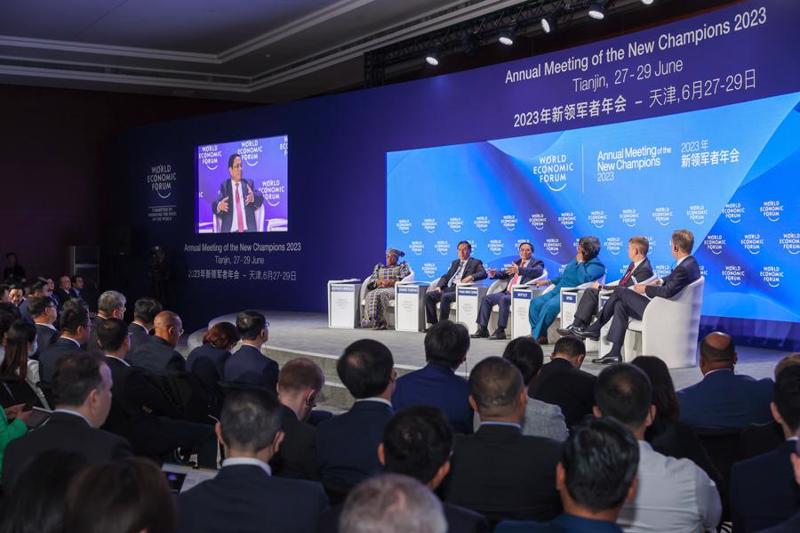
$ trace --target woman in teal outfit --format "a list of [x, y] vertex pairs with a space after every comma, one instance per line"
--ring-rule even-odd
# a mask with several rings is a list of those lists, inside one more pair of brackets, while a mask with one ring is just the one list
[[541, 344], [547, 344], [547, 330], [558, 314], [560, 309], [560, 289], [576, 287], [581, 284], [597, 280], [605, 274], [607, 268], [597, 259], [600, 249], [600, 242], [598, 238], [593, 236], [581, 237], [577, 246], [577, 253], [576, 258], [567, 264], [562, 275], [551, 280], [534, 281], [533, 285], [540, 286], [552, 284], [556, 286], [545, 294], [534, 299], [529, 310], [529, 318], [533, 337]]

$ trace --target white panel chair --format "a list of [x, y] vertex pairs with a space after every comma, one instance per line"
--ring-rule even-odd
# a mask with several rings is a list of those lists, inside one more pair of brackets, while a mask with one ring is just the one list
[[[562, 287], [560, 291], [562, 295], [566, 291], [575, 291], [577, 288], [577, 299], [575, 304], [576, 307], [585, 290], [592, 287], [595, 282], [599, 283], [601, 285], [605, 284], [606, 274], [605, 274], [596, 280], [581, 284], [576, 287]], [[559, 313], [554, 321], [547, 330], [548, 343], [549, 345], [554, 338], [556, 340], [560, 338], [556, 330], [561, 326], [562, 309]], [[555, 285], [551, 285], [541, 294], [545, 294], [554, 289]], [[561, 307], [564, 307], [561, 303], [561, 295], [559, 295], [559, 302]]]
[[[360, 304], [361, 316], [364, 316], [364, 312], [366, 303], [367, 286], [371, 280], [371, 276], [367, 276], [362, 283], [360, 291]], [[393, 327], [394, 325], [394, 310], [395, 302], [393, 298], [389, 304], [389, 309], [386, 310], [386, 318], [388, 326]], [[399, 284], [413, 282], [415, 281], [415, 272], [409, 267], [411, 273], [398, 282]]]
[[[487, 291], [487, 295], [504, 291], [507, 287], [511, 279], [507, 279], [503, 280], [498, 280], [494, 281]], [[496, 329], [499, 316], [499, 305], [494, 305], [492, 311], [489, 322], [488, 327], [490, 331], [494, 331]], [[523, 284], [519, 284], [519, 286], [530, 286], [533, 282], [549, 278], [547, 269], [543, 269], [542, 274], [538, 277], [531, 280]], [[509, 335], [513, 333], [512, 322], [510, 319], [507, 328]]]
[[[598, 352], [601, 356], [608, 353], [611, 348], [611, 344], [606, 340], [606, 336], [610, 327], [611, 323], [610, 321], [602, 328], [599, 341], [586, 340], [587, 350], [590, 346], [594, 348], [596, 346]], [[659, 279], [657, 275], [653, 274], [651, 277], [641, 281], [637, 281], [637, 283], [648, 285]], [[620, 280], [616, 280], [604, 286], [608, 287], [615, 287], [619, 285]], [[597, 315], [599, 315], [601, 309], [600, 300], [598, 297], [598, 304]], [[613, 292], [609, 290], [607, 294]]]
[[641, 354], [654, 355], [659, 357], [671, 368], [693, 367], [697, 365], [696, 353], [704, 287], [704, 276], [682, 289], [680, 293], [669, 299], [659, 297], [653, 298], [646, 308], [641, 321], [632, 319], [629, 323], [624, 342], [624, 359], [628, 361]]

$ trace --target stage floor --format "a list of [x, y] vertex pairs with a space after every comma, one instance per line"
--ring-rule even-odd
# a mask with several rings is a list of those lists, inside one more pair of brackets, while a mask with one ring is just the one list
[[[327, 327], [327, 316], [323, 314], [264, 311], [270, 323], [270, 338], [264, 350], [268, 352], [280, 352], [287, 356], [294, 354], [321, 357], [326, 359], [337, 358], [347, 345], [359, 339], [368, 338], [383, 342], [392, 352], [396, 365], [406, 369], [414, 369], [424, 366], [424, 333], [398, 332], [391, 330], [376, 331], [367, 329], [331, 329]], [[757, 378], [773, 377], [774, 366], [787, 352], [745, 347], [738, 347], [739, 362], [736, 367], [737, 373], [750, 375]], [[494, 341], [483, 339], [473, 339], [466, 363], [457, 370], [466, 375], [472, 367], [485, 357], [501, 355], [508, 341]], [[698, 382], [702, 377], [699, 367], [670, 370], [677, 390]], [[589, 354], [582, 368], [595, 375], [605, 367], [589, 362], [597, 354]], [[199, 345], [204, 329], [192, 334], [188, 340], [188, 349]], [[215, 318], [211, 323], [223, 320], [235, 322], [235, 314]], [[553, 345], [544, 346], [546, 362]]]

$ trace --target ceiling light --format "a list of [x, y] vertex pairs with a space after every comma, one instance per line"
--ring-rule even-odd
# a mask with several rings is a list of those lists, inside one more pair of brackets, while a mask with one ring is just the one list
[[439, 60], [436, 55], [436, 54], [432, 52], [428, 54], [427, 54], [425, 58], [426, 63], [429, 65], [434, 66], [438, 66], [439, 64]]
[[556, 19], [552, 16], [543, 16], [540, 21], [542, 29], [545, 33], [549, 34], [555, 31], [556, 27]]
[[654, 2], [654, 0], [641, 0], [642, 4], [647, 5], [652, 5]]
[[596, 2], [591, 4], [588, 11], [588, 15], [592, 18], [598, 20], [603, 20], [605, 17], [605, 8], [603, 2]]

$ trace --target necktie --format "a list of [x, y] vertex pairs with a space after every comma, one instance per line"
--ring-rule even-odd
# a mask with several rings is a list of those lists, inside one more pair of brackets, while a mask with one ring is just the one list
[[448, 284], [448, 286], [452, 286], [456, 284], [457, 282], [461, 280], [466, 262], [461, 262], [459, 267], [456, 272], [450, 280]]
[[239, 191], [240, 183], [235, 184], [234, 198], [236, 217], [238, 228], [238, 232], [244, 232], [244, 218], [243, 214], [242, 203], [240, 199]]
[[621, 286], [625, 286], [625, 285], [632, 275], [632, 273], [634, 269], [634, 263], [630, 263], [625, 275], [622, 279], [619, 284]]

